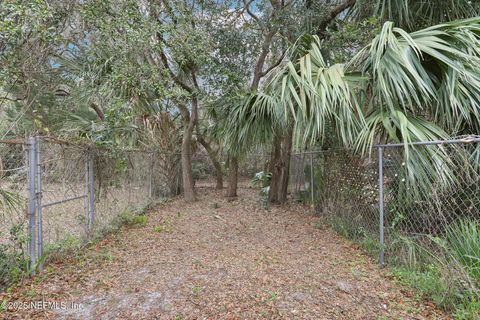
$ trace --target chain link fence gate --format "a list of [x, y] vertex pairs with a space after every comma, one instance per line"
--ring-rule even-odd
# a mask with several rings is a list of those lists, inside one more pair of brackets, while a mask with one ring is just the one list
[[13, 277], [16, 277], [18, 268], [26, 269], [28, 253], [27, 242], [28, 210], [28, 196], [29, 192], [28, 187], [29, 150], [27, 141], [22, 140], [10, 139], [0, 141], [0, 253], [0, 288]]
[[25, 271], [32, 273], [41, 268], [46, 256], [68, 245], [78, 244], [111, 231], [118, 227], [127, 215], [141, 212], [154, 200], [178, 194], [181, 187], [181, 171], [177, 154], [161, 154], [143, 150], [113, 150], [76, 144], [45, 137], [32, 137], [25, 140], [0, 140], [0, 217], [2, 221], [0, 228], [0, 287], [8, 286], [9, 282], [18, 280]]

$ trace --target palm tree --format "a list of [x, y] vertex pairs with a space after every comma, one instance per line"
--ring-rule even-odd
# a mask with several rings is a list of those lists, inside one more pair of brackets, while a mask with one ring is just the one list
[[250, 121], [261, 120], [259, 132], [274, 131], [274, 125], [266, 126], [264, 115], [279, 116], [278, 120], [270, 123], [292, 123], [297, 144], [312, 144], [325, 137], [325, 127], [332, 126], [343, 145], [350, 146], [363, 153], [370, 152], [374, 144], [380, 141], [405, 143], [407, 171], [413, 186], [419, 181], [428, 182], [428, 177], [437, 176], [447, 183], [451, 178], [446, 155], [427, 149], [424, 153], [412, 152], [408, 146], [408, 142], [441, 139], [460, 133], [475, 133], [480, 124], [480, 17], [441, 24], [409, 33], [390, 22], [385, 23], [380, 33], [348, 63], [329, 65], [322, 56], [319, 37], [305, 36], [299, 39], [285, 63], [265, 89], [262, 95], [250, 96], [232, 109], [238, 117], [233, 117], [230, 126], [231, 145], [241, 145], [256, 137], [257, 133], [249, 128], [256, 127]]
[[409, 0], [356, 0], [352, 12], [356, 18], [362, 18], [374, 15], [386, 21], [394, 21], [400, 27], [408, 31], [412, 31], [445, 22], [477, 16], [480, 14], [480, 4], [478, 1], [460, 0], [431, 0], [427, 1]]

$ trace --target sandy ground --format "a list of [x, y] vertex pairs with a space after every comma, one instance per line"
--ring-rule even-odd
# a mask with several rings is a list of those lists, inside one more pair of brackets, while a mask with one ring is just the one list
[[[264, 211], [258, 190], [240, 188], [238, 200], [228, 202], [219, 192], [206, 188], [198, 188], [198, 203], [186, 204], [181, 198], [170, 200], [149, 212], [147, 225], [126, 229], [103, 240], [78, 257], [51, 264], [46, 270], [24, 286], [0, 297], [10, 308], [0, 316], [7, 319], [263, 319], [450, 319], [427, 302], [418, 302], [409, 290], [394, 283], [387, 271], [380, 270], [376, 262], [351, 243], [326, 228], [318, 228], [318, 220], [307, 207], [294, 203]], [[34, 307], [18, 304], [31, 301], [57, 302], [56, 306]]]

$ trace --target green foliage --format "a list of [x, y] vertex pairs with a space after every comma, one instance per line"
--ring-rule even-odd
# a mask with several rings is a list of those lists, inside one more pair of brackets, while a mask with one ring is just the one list
[[18, 283], [28, 276], [30, 270], [29, 265], [29, 260], [26, 251], [26, 247], [28, 238], [23, 229], [23, 225], [14, 225], [10, 230], [9, 240], [12, 245], [6, 245], [4, 244], [0, 245], [0, 288], [10, 286]]
[[264, 208], [268, 208], [268, 198], [270, 190], [270, 185], [272, 177], [272, 173], [270, 172], [266, 172], [263, 171], [256, 173], [252, 181], [255, 185], [259, 185], [261, 188], [261, 193], [263, 197], [263, 200]]
[[480, 226], [476, 221], [470, 220], [462, 220], [452, 225], [447, 229], [445, 239], [445, 244], [455, 258], [466, 270], [477, 283], [480, 289]]
[[[477, 115], [473, 110], [480, 91], [480, 80], [478, 76], [480, 53], [476, 48], [480, 42], [480, 35], [477, 30], [480, 23], [478, 17], [434, 26], [408, 34], [404, 30], [394, 27], [392, 23], [385, 23], [380, 34], [349, 63], [348, 69], [359, 67], [363, 75], [368, 77], [367, 85], [371, 85], [372, 99], [364, 100], [368, 104], [367, 114], [372, 114], [368, 117], [367, 126], [363, 128], [358, 143], [363, 147], [371, 145], [373, 135], [385, 136], [396, 142], [424, 141], [447, 136], [441, 128], [454, 133], [464, 123], [479, 123]], [[429, 118], [418, 117], [418, 110], [428, 111], [434, 121]], [[468, 91], [454, 89], [469, 86]], [[456, 113], [462, 107], [465, 113]]]
[[397, 0], [358, 0], [354, 8], [353, 15], [358, 18], [367, 17], [374, 15], [384, 21], [394, 21], [402, 27], [411, 30], [415, 30], [426, 27], [431, 25], [458, 19], [466, 18], [479, 15], [480, 11], [480, 4], [476, 1], [454, 0], [439, 0], [419, 1]]
[[47, 260], [59, 260], [66, 254], [75, 254], [81, 248], [83, 244], [81, 239], [72, 234], [67, 234], [63, 239], [57, 242], [45, 246], [44, 250], [44, 254]]
[[446, 296], [445, 293], [448, 292], [448, 284], [444, 282], [444, 280], [440, 271], [435, 265], [428, 265], [422, 272], [404, 267], [396, 267], [392, 269], [392, 273], [401, 283], [417, 290], [421, 296], [432, 300], [435, 304], [450, 308], [459, 302], [457, 297], [453, 295]]
[[454, 314], [454, 318], [458, 320], [475, 320], [480, 318], [480, 298], [474, 298], [471, 300], [466, 300], [458, 305], [456, 307]]
[[284, 115], [277, 106], [280, 102], [279, 97], [266, 93], [248, 92], [249, 91], [218, 99], [210, 108], [210, 115], [214, 118], [222, 119], [217, 122], [214, 130], [217, 138], [222, 140], [231, 154], [241, 155], [257, 146], [261, 146], [271, 142], [275, 131], [281, 126], [285, 124]]
[[347, 145], [352, 142], [362, 120], [361, 113], [356, 112], [355, 99], [352, 99], [353, 92], [351, 87], [347, 81], [344, 66], [340, 64], [329, 65], [325, 60], [321, 51], [321, 40], [316, 36], [305, 35], [298, 39], [295, 45], [290, 50], [289, 55], [290, 59], [271, 81], [266, 89], [268, 93], [280, 103], [275, 103], [275, 108], [282, 110], [277, 112], [287, 119], [282, 122], [293, 121], [294, 130], [297, 144], [312, 144], [325, 137], [325, 131], [328, 123], [335, 123], [335, 132], [343, 143]]
[[202, 288], [198, 286], [194, 286], [192, 289], [192, 293], [196, 296], [199, 296], [202, 291]]
[[444, 235], [440, 237], [428, 237], [432, 242], [406, 237], [397, 238], [389, 250], [395, 250], [396, 254], [406, 257], [401, 261], [395, 261], [397, 266], [393, 270], [394, 274], [401, 282], [415, 288], [424, 297], [431, 299], [437, 304], [447, 309], [454, 310], [457, 319], [475, 319], [478, 315], [479, 283], [479, 248], [480, 242], [478, 224], [470, 220], [461, 220], [447, 227]]
[[258, 185], [263, 188], [270, 186], [272, 175], [272, 173], [271, 172], [267, 172], [261, 171], [257, 173], [256, 173], [252, 181], [254, 184]]
[[[324, 139], [326, 130], [331, 127], [341, 143], [348, 147], [353, 145], [360, 153], [369, 153], [377, 141], [405, 142], [445, 139], [449, 134], [456, 134], [461, 127], [466, 132], [476, 133], [480, 119], [476, 110], [480, 96], [480, 53], [478, 49], [480, 41], [480, 18], [472, 18], [429, 27], [410, 34], [388, 22], [383, 25], [381, 32], [346, 65], [327, 63], [322, 55], [320, 39], [314, 36], [304, 36], [299, 39], [289, 55], [289, 59], [265, 89], [271, 101], [281, 102], [266, 104], [271, 108], [281, 108], [282, 119], [293, 121], [297, 145], [312, 144]], [[424, 190], [435, 184], [451, 184], [451, 162], [445, 152], [435, 152], [430, 147], [415, 152], [405, 145], [405, 160], [407, 184], [413, 191]], [[255, 106], [256, 102], [248, 101], [249, 105]]]
[[11, 211], [16, 208], [19, 208], [23, 202], [22, 198], [19, 194], [1, 189], [0, 190], [0, 208], [4, 209], [3, 211], [2, 209], [2, 214], [7, 213]]
[[128, 210], [126, 210], [119, 215], [119, 220], [121, 224], [130, 227], [141, 227], [145, 226], [148, 221], [148, 217], [145, 215], [137, 215]]
[[396, 267], [392, 268], [392, 273], [399, 282], [414, 289], [418, 292], [420, 298], [430, 299], [436, 304], [448, 310], [452, 310], [454, 314], [455, 319], [473, 320], [478, 318], [479, 312], [478, 295], [461, 287], [461, 284], [445, 277], [445, 272], [442, 268], [435, 264], [428, 264], [421, 269], [406, 267]]
[[381, 25], [377, 17], [376, 16], [372, 16], [360, 21], [350, 21], [352, 20], [340, 21], [334, 25], [331, 31], [329, 40], [324, 43], [324, 51], [326, 52], [326, 56], [334, 63], [343, 63], [352, 59], [355, 54], [362, 48], [369, 44], [375, 35], [379, 33]]
[[192, 161], [192, 170], [193, 178], [196, 179], [202, 179], [206, 177], [207, 175], [207, 166], [204, 162], [200, 161], [194, 161], [196, 160]]

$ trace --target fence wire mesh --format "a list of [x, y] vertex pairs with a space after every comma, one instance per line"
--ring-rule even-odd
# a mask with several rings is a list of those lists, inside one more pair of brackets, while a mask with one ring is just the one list
[[344, 236], [357, 242], [374, 255], [379, 252], [379, 221], [378, 198], [378, 161], [375, 153], [368, 157], [362, 157], [348, 150], [332, 149], [313, 154], [313, 172], [312, 176], [313, 186], [313, 200], [317, 214], [321, 217], [322, 221]]
[[73, 238], [84, 238], [87, 233], [86, 216], [85, 210], [86, 192], [85, 178], [86, 174], [86, 165], [88, 154], [86, 149], [75, 145], [52, 142], [47, 140], [40, 140], [38, 146], [40, 153], [40, 161], [41, 187], [36, 191], [41, 193], [41, 217], [43, 234], [43, 244], [46, 251], [57, 244], [61, 241], [66, 241]]
[[94, 172], [93, 176], [94, 186], [95, 228], [100, 229], [108, 228], [119, 215], [128, 211], [140, 210], [148, 205], [153, 197], [154, 161], [153, 153], [141, 151], [122, 151], [112, 152], [101, 150], [95, 153], [93, 164]]
[[480, 149], [478, 143], [454, 143], [450, 144], [415, 145], [408, 148], [408, 153], [404, 147], [384, 147], [384, 174], [383, 178], [385, 223], [385, 253], [387, 263], [417, 267], [442, 262], [444, 270], [451, 270], [450, 280], [473, 284], [476, 291], [480, 286], [480, 169], [479, 155]]
[[28, 138], [30, 139], [0, 143], [0, 247], [0, 288], [7, 286], [43, 264], [45, 258], [50, 254], [68, 246], [78, 246], [94, 237], [101, 236], [115, 229], [136, 214], [140, 214], [153, 201], [178, 194], [181, 188], [181, 178], [180, 155], [138, 150], [112, 150], [91, 146], [83, 146], [47, 138]]
[[22, 268], [26, 267], [27, 249], [26, 243], [28, 222], [27, 215], [28, 192], [27, 187], [28, 178], [27, 175], [28, 170], [27, 145], [22, 143], [0, 143], [0, 219], [2, 222], [0, 225], [0, 288], [12, 278], [18, 277], [18, 268]]
[[310, 173], [311, 167], [311, 160], [317, 156], [312, 153], [293, 153], [290, 158], [289, 179], [289, 183], [288, 190], [295, 199], [299, 201], [311, 199], [311, 189], [312, 181]]

